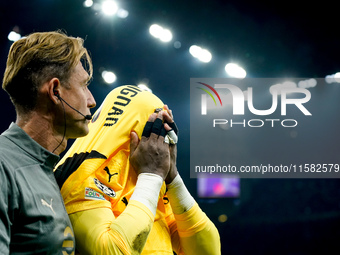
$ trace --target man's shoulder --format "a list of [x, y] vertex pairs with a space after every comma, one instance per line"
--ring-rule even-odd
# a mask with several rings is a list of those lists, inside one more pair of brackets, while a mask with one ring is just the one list
[[8, 170], [11, 169], [13, 170], [19, 168], [24, 164], [27, 164], [27, 162], [31, 162], [32, 158], [27, 155], [21, 148], [10, 139], [6, 136], [2, 135], [0, 135], [0, 165]]
[[20, 161], [20, 157], [17, 156], [18, 150], [14, 145], [9, 139], [2, 135], [0, 135], [0, 171], [2, 176], [3, 174], [2, 178], [9, 178], [9, 176], [13, 176], [15, 171], [15, 167], [13, 167], [13, 163]]
[[4, 135], [0, 135], [0, 157], [1, 159], [2, 155], [10, 154], [14, 154], [17, 153], [18, 150], [14, 143]]

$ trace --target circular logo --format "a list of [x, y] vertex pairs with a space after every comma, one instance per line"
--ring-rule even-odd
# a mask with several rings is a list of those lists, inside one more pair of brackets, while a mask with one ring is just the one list
[[94, 178], [94, 181], [96, 185], [102, 192], [110, 197], [116, 197], [116, 195], [115, 191], [101, 183], [98, 179]]

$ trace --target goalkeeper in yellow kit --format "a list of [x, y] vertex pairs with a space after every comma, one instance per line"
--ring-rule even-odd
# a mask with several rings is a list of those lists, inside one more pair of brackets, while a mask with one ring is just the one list
[[[77, 249], [82, 255], [87, 254], [175, 254], [220, 254], [220, 241], [218, 231], [214, 225], [199, 207], [186, 188], [176, 168], [176, 138], [177, 128], [173, 121], [171, 111], [154, 95], [135, 86], [121, 86], [111, 91], [94, 115], [89, 127], [90, 131], [87, 136], [76, 140], [57, 166], [55, 173], [65, 204], [73, 226], [76, 239]], [[163, 109], [161, 112], [155, 113], [155, 109]]]

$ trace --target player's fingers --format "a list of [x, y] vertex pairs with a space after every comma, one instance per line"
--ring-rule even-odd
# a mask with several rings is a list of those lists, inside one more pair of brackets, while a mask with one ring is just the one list
[[157, 117], [157, 113], [153, 113], [149, 116], [148, 121], [150, 122], [154, 122], [155, 121]]
[[165, 142], [169, 143], [170, 144], [177, 144], [178, 140], [178, 136], [177, 135], [174, 131], [175, 130], [169, 130], [171, 131], [167, 132], [167, 134], [165, 138]]
[[146, 137], [146, 138], [150, 137], [151, 132], [153, 124], [155, 123], [153, 122], [147, 122], [145, 125], [144, 129], [143, 130], [142, 137]]
[[179, 131], [177, 126], [175, 122], [171, 122], [173, 123], [168, 123], [169, 127], [173, 130], [174, 130], [175, 134], [178, 135]]
[[169, 105], [164, 105], [164, 108], [168, 113], [171, 118], [172, 120], [173, 118], [172, 110], [167, 106]]
[[163, 115], [164, 122], [169, 123], [170, 123], [174, 122], [173, 118], [170, 116], [169, 112], [165, 111], [164, 110]]
[[164, 127], [167, 132], [171, 130], [172, 128], [166, 123], [164, 123]]
[[165, 137], [167, 133], [167, 131], [164, 126], [164, 124], [161, 129], [160, 136]]
[[142, 134], [142, 137], [146, 137], [146, 138], [150, 137], [151, 132], [152, 128], [154, 122], [157, 117], [157, 115], [158, 114], [154, 113], [150, 115], [147, 122], [144, 127]]
[[162, 127], [163, 127], [163, 115], [161, 111], [160, 113], [158, 113], [157, 117], [152, 126], [151, 133], [153, 133], [157, 135], [157, 136], [160, 135]]
[[137, 147], [139, 142], [139, 140], [138, 136], [136, 132], [132, 131], [130, 134], [130, 157], [133, 154]]
[[165, 143], [172, 144], [177, 144], [178, 140], [178, 137], [174, 130], [175, 129], [173, 129], [169, 126], [170, 125], [166, 123], [164, 124], [164, 128], [166, 131], [166, 135], [164, 141]]
[[172, 129], [177, 136], [177, 139], [175, 139], [177, 142], [178, 138], [178, 131], [179, 131], [176, 124], [175, 123], [173, 119], [173, 115], [171, 110], [169, 109], [168, 105], [164, 105], [164, 109], [167, 111], [163, 114], [164, 122], [168, 124], [168, 127], [170, 127], [170, 129], [167, 128], [167, 126], [165, 126], [167, 131], [169, 132]]

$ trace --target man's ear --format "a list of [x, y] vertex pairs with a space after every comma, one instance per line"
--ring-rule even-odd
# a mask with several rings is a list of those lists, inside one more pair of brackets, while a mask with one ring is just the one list
[[46, 83], [48, 83], [47, 86], [49, 98], [56, 104], [58, 103], [60, 94], [61, 92], [61, 87], [60, 80], [57, 78], [52, 78], [51, 80]]

